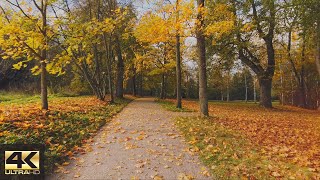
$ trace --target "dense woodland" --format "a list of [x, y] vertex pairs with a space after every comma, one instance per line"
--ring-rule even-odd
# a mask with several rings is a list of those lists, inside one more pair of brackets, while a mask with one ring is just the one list
[[[320, 44], [319, 5], [318, 0], [248, 0], [244, 1], [212, 0], [184, 1], [186, 0], [141, 2], [106, 0], [82, 0], [78, 1], [58, 0], [25, 0], [21, 1], [5, 0], [0, 3], [0, 69], [0, 89], [10, 91], [22, 91], [28, 93], [41, 93], [42, 109], [48, 109], [47, 93], [86, 94], [95, 94], [98, 99], [104, 100], [110, 94], [112, 103], [115, 97], [123, 97], [124, 93], [140, 96], [156, 96], [162, 99], [169, 98], [177, 98], [177, 107], [181, 107], [181, 98], [199, 99], [202, 115], [208, 115], [207, 100], [233, 101], [231, 100], [259, 101], [261, 105], [268, 108], [272, 107], [272, 101], [279, 100], [281, 104], [285, 104], [314, 109], [319, 107]], [[149, 8], [138, 11], [139, 4]]]

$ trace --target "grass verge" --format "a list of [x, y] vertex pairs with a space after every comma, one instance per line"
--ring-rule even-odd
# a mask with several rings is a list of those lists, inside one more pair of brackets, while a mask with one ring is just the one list
[[184, 108], [177, 108], [175, 104], [173, 103], [175, 102], [160, 99], [156, 99], [155, 102], [159, 103], [162, 107], [169, 111], [178, 112], [194, 112], [193, 110], [186, 108], [182, 107]]
[[222, 179], [239, 179], [243, 178], [248, 179], [316, 179], [320, 177], [315, 172], [311, 172], [308, 168], [302, 167], [292, 164], [278, 161], [274, 161], [261, 153], [260, 149], [240, 134], [235, 131], [229, 129], [218, 123], [212, 118], [185, 117], [176, 119], [176, 124], [181, 130], [190, 146], [190, 153], [199, 153], [201, 161], [210, 169], [213, 178]]

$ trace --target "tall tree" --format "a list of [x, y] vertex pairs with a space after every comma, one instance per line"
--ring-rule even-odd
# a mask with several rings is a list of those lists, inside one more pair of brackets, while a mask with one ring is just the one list
[[176, 94], [177, 102], [176, 107], [178, 108], [182, 108], [182, 95], [181, 78], [181, 59], [180, 42], [180, 28], [179, 23], [180, 25], [179, 14], [179, 10], [180, 12], [179, 5], [179, 0], [176, 0], [176, 27], [177, 25], [176, 32], [176, 77], [177, 85], [176, 83], [177, 89], [176, 87], [177, 96]]
[[[252, 12], [252, 23], [256, 29], [258, 35], [264, 42], [266, 50], [267, 62], [264, 68], [261, 58], [259, 58], [248, 45], [248, 40], [244, 39], [241, 35], [241, 31], [237, 34], [238, 46], [239, 59], [252, 69], [257, 75], [259, 81], [260, 89], [260, 105], [261, 105], [267, 108], [272, 108], [272, 96], [271, 98], [272, 80], [275, 69], [275, 53], [273, 45], [274, 32], [276, 23], [275, 20], [275, 16], [276, 10], [274, 1], [267, 1], [260, 3], [254, 1], [256, 0], [249, 0]], [[262, 18], [269, 14], [268, 18]], [[258, 8], [258, 4], [261, 4]]]
[[[10, 57], [14, 59], [20, 59], [27, 56], [27, 60], [19, 62], [15, 67], [19, 70], [23, 65], [23, 64], [33, 59], [37, 59], [40, 65], [41, 83], [41, 95], [42, 109], [48, 109], [47, 80], [47, 65], [49, 61], [47, 56], [47, 52], [49, 48], [49, 39], [53, 36], [52, 31], [49, 26], [47, 22], [47, 12], [48, 6], [55, 2], [54, 1], [44, 0], [32, 0], [32, 3], [28, 4], [22, 2], [16, 1], [6, 0], [4, 1], [10, 5], [7, 7], [12, 7], [12, 10], [7, 9], [6, 11], [5, 7], [1, 6], [1, 9], [6, 21], [5, 26], [1, 28], [0, 37], [2, 39], [0, 45], [3, 51], [5, 56]], [[20, 13], [13, 13], [17, 10]], [[51, 35], [47, 32], [50, 30]], [[38, 66], [34, 67], [38, 69]]]
[[208, 107], [207, 86], [206, 62], [206, 54], [205, 39], [204, 30], [205, 26], [204, 21], [204, 9], [205, 1], [203, 0], [197, 0], [198, 10], [197, 14], [196, 31], [197, 44], [199, 63], [199, 94], [200, 114], [202, 116], [209, 116]]

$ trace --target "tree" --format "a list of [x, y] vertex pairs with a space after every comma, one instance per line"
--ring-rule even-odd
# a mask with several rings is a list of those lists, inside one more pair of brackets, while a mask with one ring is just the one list
[[[316, 62], [317, 58], [313, 59], [312, 54], [316, 57], [316, 43], [317, 35], [316, 31], [317, 27], [316, 23], [317, 17], [313, 15], [317, 13], [315, 10], [317, 5], [312, 0], [304, 2], [297, 0], [288, 1], [282, 2], [281, 7], [279, 10], [280, 18], [279, 18], [277, 31], [283, 38], [279, 39], [281, 46], [276, 47], [277, 57], [278, 55], [279, 71], [292, 73], [295, 81], [293, 81], [291, 93], [292, 99], [291, 101], [293, 105], [306, 108], [312, 106], [311, 104], [315, 104], [311, 97], [316, 96], [313, 89], [317, 88], [310, 82], [313, 72], [317, 70], [312, 68], [311, 69], [310, 64]], [[287, 103], [284, 98], [286, 91], [285, 87], [286, 81], [285, 76], [281, 75], [280, 79], [281, 87], [281, 91], [280, 89], [282, 103]], [[288, 64], [288, 66], [284, 68], [281, 66]]]
[[[275, 54], [273, 45], [273, 41], [276, 22], [276, 18], [275, 13], [276, 9], [274, 1], [262, 1], [249, 0], [240, 2], [232, 1], [222, 1], [217, 3], [213, 3], [214, 13], [215, 19], [214, 17], [212, 25], [208, 25], [208, 32], [212, 34], [216, 34], [217, 39], [214, 39], [218, 45], [231, 49], [231, 53], [235, 50], [240, 60], [254, 71], [257, 75], [260, 86], [260, 104], [265, 107], [270, 108], [272, 107], [272, 99], [271, 94], [272, 82], [272, 78], [274, 74], [275, 66]], [[222, 28], [217, 28], [219, 24]]]
[[[252, 14], [251, 23], [255, 27], [255, 31], [258, 35], [264, 42], [266, 50], [267, 63], [264, 68], [261, 58], [258, 57], [248, 45], [249, 44], [249, 39], [244, 39], [241, 35], [246, 32], [239, 30], [237, 36], [238, 44], [238, 48], [239, 58], [256, 73], [259, 81], [260, 89], [260, 103], [263, 107], [270, 108], [272, 107], [272, 96], [271, 98], [272, 80], [275, 69], [275, 53], [273, 45], [274, 32], [275, 28], [275, 14], [276, 10], [274, 1], [270, 1], [259, 3], [254, 0], [249, 1], [251, 7], [247, 10], [252, 10]], [[264, 32], [266, 28], [268, 32]], [[250, 13], [248, 11], [244, 13]], [[242, 23], [241, 21], [237, 23]], [[262, 18], [267, 17], [269, 18]]]
[[[178, 0], [173, 3], [170, 2], [159, 5], [154, 12], [147, 12], [141, 19], [137, 27], [136, 34], [137, 39], [141, 42], [149, 44], [149, 46], [155, 46], [159, 48], [163, 48], [163, 52], [164, 64], [171, 64], [171, 53], [175, 53], [176, 83], [176, 89], [177, 107], [180, 108], [182, 107], [181, 101], [182, 95], [182, 79], [181, 75], [182, 69], [181, 62], [183, 51], [183, 44], [181, 47], [181, 42], [185, 42], [184, 41], [183, 37], [191, 32], [186, 28], [192, 14], [192, 9], [193, 7], [192, 2]], [[160, 97], [165, 99], [167, 89], [166, 84], [168, 78], [165, 72], [167, 70], [162, 70], [161, 79], [161, 90]], [[172, 46], [175, 46], [175, 49], [172, 49]]]
[[[5, 0], [12, 8], [11, 10], [0, 5], [3, 17], [2, 22], [3, 25], [0, 29], [0, 44], [5, 60], [9, 57], [13, 59], [19, 59], [23, 58], [24, 60], [18, 62], [14, 67], [17, 69], [27, 65], [25, 63], [35, 59], [39, 61], [40, 67], [35, 66], [33, 70], [39, 69], [41, 76], [41, 93], [42, 109], [48, 109], [47, 82], [47, 73], [48, 69], [47, 65], [50, 61], [47, 56], [50, 46], [49, 41], [54, 35], [54, 31], [47, 23], [47, 8], [56, 1], [41, 0], [37, 1], [33, 0], [31, 4], [24, 2]], [[51, 65], [53, 72], [57, 72]], [[14, 11], [18, 9], [18, 13]]]
[[176, 32], [176, 71], [177, 85], [176, 83], [177, 91], [177, 102], [176, 107], [178, 108], [182, 108], [182, 95], [181, 78], [181, 60], [180, 43], [180, 30], [179, 13], [180, 9], [179, 8], [179, 0], [176, 0], [176, 20], [176, 27], [177, 25]]
[[196, 26], [196, 32], [197, 44], [199, 63], [199, 95], [200, 111], [200, 115], [203, 116], [209, 116], [208, 107], [207, 88], [207, 84], [206, 63], [206, 53], [205, 42], [204, 27], [205, 29], [203, 12], [204, 10], [204, 0], [197, 0], [198, 10]]

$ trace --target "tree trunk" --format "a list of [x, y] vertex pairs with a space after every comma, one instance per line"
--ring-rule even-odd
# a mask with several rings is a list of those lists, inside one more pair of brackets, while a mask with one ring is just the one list
[[281, 88], [280, 95], [281, 105], [284, 105], [285, 101], [284, 103], [284, 94], [283, 90], [284, 92], [283, 79], [283, 74], [280, 62], [279, 64], [280, 78]]
[[135, 96], [137, 95], [136, 88], [136, 73], [135, 68], [133, 68], [133, 72], [132, 83], [132, 95]]
[[141, 71], [140, 77], [140, 81], [139, 94], [142, 98], [143, 94], [143, 72]]
[[111, 38], [108, 45], [107, 41], [106, 36], [106, 35], [104, 32], [103, 37], [105, 45], [106, 57], [107, 58], [106, 61], [107, 71], [108, 81], [108, 85], [110, 96], [110, 103], [114, 103], [115, 102], [114, 99], [114, 95], [112, 79], [112, 69], [111, 71], [112, 66], [111, 62], [111, 58], [115, 56], [112, 55], [112, 51], [110, 45], [111, 47], [110, 43], [111, 45]]
[[316, 47], [316, 62], [317, 70], [320, 77], [320, 19], [318, 16], [317, 25], [317, 32]]
[[291, 105], [294, 105], [294, 96], [293, 83], [293, 75], [294, 77], [293, 72], [291, 72], [290, 85], [291, 83]]
[[271, 94], [272, 84], [272, 79], [264, 78], [259, 78], [260, 92], [260, 105], [267, 108], [272, 108], [272, 98]]
[[256, 82], [254, 78], [253, 80], [253, 87], [254, 99], [254, 103], [256, 103], [256, 98], [257, 100], [256, 95]]
[[191, 86], [190, 79], [188, 73], [186, 73], [186, 98], [189, 99], [190, 97], [190, 90], [191, 92], [190, 88], [191, 90]]
[[229, 73], [230, 73], [228, 70], [227, 81], [227, 95], [226, 99], [227, 97], [227, 102], [231, 101], [230, 100], [229, 86], [229, 76], [230, 78]]
[[[41, 95], [42, 109], [43, 109], [47, 110], [48, 108], [48, 104], [47, 87], [47, 80], [46, 76], [47, 76], [46, 66], [46, 62], [41, 62]], [[43, 55], [47, 53], [45, 52], [43, 52]], [[45, 51], [47, 50], [42, 50]]]
[[[41, 53], [42, 58], [41, 61], [41, 93], [42, 109], [48, 110], [48, 105], [47, 86], [47, 77], [46, 62], [45, 62], [47, 59], [47, 52], [46, 48], [44, 48]], [[42, 10], [42, 26], [43, 34], [45, 39], [44, 46], [47, 46], [47, 16], [47, 4], [46, 0], [44, 3], [43, 1], [41, 2], [45, 4], [42, 4], [43, 9]]]
[[199, 95], [200, 111], [200, 115], [203, 116], [209, 116], [208, 108], [207, 87], [206, 63], [206, 56], [205, 41], [205, 37], [203, 32], [204, 26], [204, 22], [203, 13], [202, 9], [204, 8], [204, 0], [197, 0], [198, 9], [197, 20], [197, 29], [196, 33], [197, 43], [198, 52], [199, 60]]
[[305, 108], [306, 106], [306, 95], [305, 86], [302, 84], [300, 82], [298, 87], [297, 94], [298, 92], [297, 97], [297, 101], [298, 101], [296, 105], [299, 107]]
[[114, 97], [113, 82], [112, 84], [113, 79], [112, 78], [111, 63], [110, 59], [107, 60], [108, 64], [107, 66], [108, 76], [108, 84], [110, 96], [110, 103], [114, 103], [115, 102]]
[[298, 83], [298, 87], [299, 99], [298, 106], [301, 107], [306, 108], [307, 104], [306, 94], [305, 73], [305, 65], [304, 67], [305, 60], [305, 56], [306, 42], [305, 44], [306, 39], [306, 37], [305, 39], [306, 34], [305, 30], [304, 30], [302, 46], [301, 62], [301, 66], [300, 77]]
[[180, 37], [178, 34], [176, 37], [176, 67], [177, 89], [177, 102], [176, 107], [178, 108], [182, 108], [182, 97], [181, 88], [182, 90], [181, 85], [181, 64], [180, 47]]
[[247, 79], [246, 74], [245, 77], [245, 100], [246, 104], [248, 100], [248, 92]]
[[116, 50], [118, 59], [117, 66], [117, 75], [116, 92], [116, 97], [119, 98], [123, 98], [123, 89], [124, 73], [124, 63], [122, 55], [120, 41], [118, 37], [116, 39]]
[[161, 81], [162, 79], [161, 86], [161, 90], [160, 99], [165, 99], [165, 87], [166, 89], [165, 84], [165, 75], [166, 74], [162, 73], [162, 76]]
[[[177, 27], [176, 38], [176, 77], [177, 82], [176, 86], [177, 86], [176, 90], [177, 96], [177, 102], [176, 107], [178, 108], [182, 108], [182, 103], [181, 80], [181, 60], [180, 43], [180, 35], [179, 30]], [[176, 0], [176, 4], [177, 14], [176, 22], [177, 24], [180, 23], [179, 20], [179, 0]]]
[[223, 88], [221, 88], [220, 91], [221, 97], [221, 101], [225, 101], [224, 100]]

